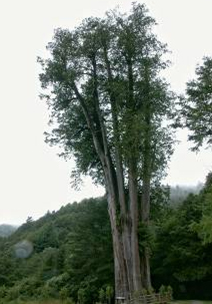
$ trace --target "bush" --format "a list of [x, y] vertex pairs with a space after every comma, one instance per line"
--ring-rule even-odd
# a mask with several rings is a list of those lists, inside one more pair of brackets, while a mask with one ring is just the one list
[[6, 289], [5, 285], [4, 285], [0, 287], [0, 299], [1, 299], [5, 298], [7, 293], [7, 289]]
[[99, 291], [99, 299], [100, 303], [105, 303], [105, 301], [106, 297], [105, 292], [103, 288], [102, 287]]
[[63, 300], [67, 300], [69, 296], [69, 292], [68, 288], [64, 287], [60, 289], [62, 290], [59, 291], [59, 295], [62, 301]]
[[7, 292], [5, 299], [11, 301], [9, 300], [14, 300], [19, 298], [20, 294], [20, 286], [18, 285], [14, 285], [14, 286], [8, 289]]
[[105, 291], [106, 297], [108, 304], [111, 304], [112, 299], [114, 295], [114, 290], [112, 286], [108, 285], [106, 288], [106, 293]]
[[42, 299], [57, 298], [58, 298], [58, 292], [47, 283], [42, 287], [41, 288], [41, 292], [40, 296]]

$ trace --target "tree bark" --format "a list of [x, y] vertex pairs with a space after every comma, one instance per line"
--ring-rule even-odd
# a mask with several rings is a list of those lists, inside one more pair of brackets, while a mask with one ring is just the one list
[[[141, 216], [142, 222], [146, 229], [149, 229], [150, 211], [150, 186], [152, 167], [151, 144], [150, 140], [151, 140], [151, 99], [149, 92], [150, 91], [149, 84], [150, 83], [149, 76], [149, 69], [148, 65], [144, 67], [145, 72], [144, 77], [146, 84], [146, 98], [144, 101], [144, 108], [143, 108], [145, 119], [145, 125], [143, 155], [143, 174], [142, 183], [143, 183], [142, 187]], [[151, 289], [150, 262], [150, 249], [147, 245], [143, 252], [142, 259], [142, 274], [143, 284], [146, 289]]]
[[129, 189], [130, 209], [130, 213], [132, 222], [131, 233], [131, 243], [132, 259], [133, 281], [133, 287], [134, 293], [137, 292], [141, 292], [142, 288], [141, 279], [141, 272], [140, 257], [139, 252], [138, 231], [138, 199], [137, 178], [136, 167], [134, 161], [135, 160], [131, 160], [129, 164], [129, 172], [128, 176], [129, 178]]
[[126, 263], [128, 283], [129, 287], [129, 292], [132, 293], [133, 291], [133, 282], [131, 254], [130, 236], [130, 232], [131, 228], [130, 225], [130, 221], [127, 208], [126, 197], [124, 183], [123, 163], [120, 145], [119, 127], [119, 123], [117, 113], [118, 112], [117, 107], [117, 100], [116, 95], [113, 88], [114, 83], [113, 76], [107, 51], [107, 47], [103, 41], [104, 47], [104, 57], [106, 66], [108, 81], [108, 91], [110, 98], [111, 109], [112, 115], [112, 119], [114, 135], [115, 157], [116, 172], [118, 188], [118, 192], [120, 205], [120, 213], [122, 229], [122, 239], [125, 259]]
[[[149, 225], [150, 207], [150, 180], [148, 179], [144, 179], [143, 181], [142, 200], [142, 222], [146, 229], [148, 229]], [[144, 250], [143, 254], [141, 258], [142, 270], [142, 282], [145, 289], [150, 289], [151, 287], [150, 265], [150, 252], [149, 247], [145, 247]]]
[[110, 218], [112, 234], [113, 245], [114, 259], [114, 263], [115, 285], [115, 293], [116, 297], [124, 297], [127, 299], [129, 298], [130, 294], [128, 279], [127, 268], [126, 262], [124, 256], [123, 244], [121, 234], [117, 226], [117, 216], [115, 212], [114, 207], [115, 204], [114, 199], [111, 195], [112, 194], [107, 193], [108, 205], [108, 209]]
[[[99, 127], [97, 136], [96, 128], [91, 117], [85, 101], [83, 97], [78, 90], [75, 84], [72, 84], [75, 93], [81, 104], [89, 128], [90, 128], [95, 148], [101, 162], [104, 174], [108, 203], [108, 208], [111, 225], [113, 243], [115, 282], [115, 291], [116, 297], [121, 296], [127, 299], [133, 296], [135, 292], [139, 292], [142, 288], [141, 277], [141, 270], [138, 239], [138, 201], [137, 174], [135, 162], [131, 160], [128, 173], [129, 181], [129, 210], [127, 210], [125, 187], [124, 186], [123, 167], [121, 155], [118, 143], [118, 137], [116, 137], [115, 152], [115, 160], [112, 160], [108, 143], [106, 128], [101, 112], [98, 96], [98, 86], [96, 65], [95, 56], [92, 58], [94, 83], [93, 96], [95, 104], [95, 113]], [[118, 123], [115, 106], [115, 95], [111, 89], [111, 95], [113, 124], [115, 135], [118, 134]], [[133, 85], [130, 88], [130, 97], [133, 98], [132, 93]]]

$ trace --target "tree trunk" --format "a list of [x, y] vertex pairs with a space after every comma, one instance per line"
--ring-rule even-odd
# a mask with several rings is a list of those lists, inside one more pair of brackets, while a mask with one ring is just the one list
[[133, 281], [133, 289], [134, 293], [139, 292], [141, 292], [142, 288], [141, 281], [141, 272], [140, 257], [139, 253], [138, 232], [138, 199], [137, 180], [136, 167], [133, 160], [131, 160], [129, 166], [129, 187], [130, 209], [130, 213], [132, 222], [131, 233], [131, 245], [132, 259]]
[[[148, 229], [149, 225], [150, 207], [150, 180], [147, 178], [143, 180], [142, 202], [142, 222], [146, 229]], [[142, 282], [145, 289], [150, 289], [151, 287], [150, 265], [150, 251], [148, 247], [145, 247], [144, 250], [143, 254], [141, 258], [142, 270]]]
[[123, 245], [120, 233], [118, 230], [116, 223], [116, 214], [115, 216], [114, 211], [113, 204], [114, 206], [113, 198], [111, 198], [108, 194], [108, 199], [109, 207], [108, 209], [110, 218], [112, 234], [113, 245], [114, 261], [115, 286], [115, 293], [116, 297], [124, 297], [128, 299], [130, 291], [129, 292], [129, 287], [127, 274], [126, 263], [125, 264]]
[[142, 283], [143, 287], [147, 290], [151, 289], [152, 285], [151, 284], [150, 265], [150, 256], [149, 249], [147, 246], [144, 250], [143, 254], [141, 258], [141, 262], [142, 268], [141, 266], [142, 276]]
[[110, 98], [112, 117], [114, 136], [115, 156], [116, 174], [118, 189], [118, 195], [120, 206], [121, 229], [122, 231], [122, 240], [124, 253], [124, 257], [126, 266], [127, 278], [129, 292], [128, 296], [133, 293], [133, 278], [132, 259], [130, 239], [131, 235], [130, 231], [131, 229], [130, 225], [131, 225], [128, 213], [127, 207], [125, 190], [124, 183], [123, 164], [122, 157], [120, 149], [120, 139], [119, 124], [117, 114], [118, 113], [116, 95], [114, 91], [113, 81], [113, 77], [110, 62], [108, 57], [107, 46], [103, 41], [104, 47], [104, 57], [107, 69], [108, 79], [108, 91]]
[[[151, 136], [151, 107], [149, 91], [150, 91], [149, 84], [149, 71], [148, 66], [145, 69], [146, 93], [147, 98], [144, 104], [145, 125], [144, 140], [143, 168], [143, 176], [142, 197], [141, 208], [142, 212], [141, 216], [142, 222], [146, 229], [150, 228], [149, 227], [150, 209], [150, 192], [151, 170], [152, 165], [151, 148], [151, 142], [150, 144]], [[151, 288], [150, 265], [150, 250], [149, 246], [145, 246], [142, 258], [142, 277], [144, 288], [149, 289]]]
[[[111, 160], [111, 152], [108, 143], [106, 128], [101, 112], [99, 101], [96, 62], [95, 55], [92, 59], [94, 82], [93, 97], [95, 104], [95, 113], [98, 125], [98, 136], [94, 125], [85, 102], [83, 98], [80, 94], [75, 84], [73, 84], [74, 91], [80, 102], [89, 127], [92, 135], [95, 148], [101, 162], [104, 174], [108, 203], [108, 209], [110, 218], [112, 234], [114, 258], [115, 286], [115, 296], [128, 298], [136, 292], [140, 292], [142, 288], [141, 277], [141, 269], [138, 238], [138, 204], [137, 173], [135, 160], [131, 157], [128, 174], [129, 180], [129, 211], [126, 207], [126, 197], [124, 185], [123, 170], [123, 166], [118, 144], [119, 138], [117, 137], [118, 131], [118, 123], [116, 115], [114, 92], [111, 89], [111, 100], [114, 107], [112, 111], [115, 140], [115, 160]], [[132, 67], [130, 64], [130, 70], [129, 103], [133, 103], [133, 88]]]

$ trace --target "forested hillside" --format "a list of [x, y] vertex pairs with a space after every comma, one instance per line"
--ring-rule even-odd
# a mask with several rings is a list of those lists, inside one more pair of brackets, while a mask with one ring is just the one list
[[58, 212], [48, 213], [39, 220], [34, 222], [29, 220], [24, 224], [12, 235], [6, 239], [0, 238], [0, 299], [4, 299], [2, 303], [8, 300], [20, 298], [45, 298], [72, 297], [76, 302], [78, 298], [83, 303], [98, 299], [99, 290], [102, 288], [110, 289], [113, 284], [113, 262], [110, 226], [108, 218], [106, 200], [101, 198], [94, 200], [85, 200], [79, 204], [75, 203], [61, 208]]
[[[111, 233], [106, 200], [104, 198], [86, 200], [63, 207], [57, 212], [48, 213], [37, 221], [28, 220], [13, 234], [7, 238], [0, 238], [0, 303], [5, 303], [13, 299], [54, 298], [71, 298], [75, 302], [84, 303], [99, 302], [109, 302], [113, 296], [113, 259]], [[139, 242], [141, 252], [147, 243], [151, 250], [151, 261], [153, 286], [158, 290], [162, 284], [172, 286], [174, 290], [174, 296], [186, 298], [192, 297], [208, 299], [212, 297], [211, 287], [212, 273], [211, 257], [212, 253], [212, 176], [209, 174], [205, 186], [198, 195], [191, 194], [180, 204], [176, 207], [157, 191], [155, 195], [155, 202], [153, 206], [151, 223], [148, 232], [141, 224]]]
[[177, 297], [186, 298], [199, 298], [212, 299], [211, 285], [212, 279], [212, 265], [211, 261], [212, 249], [212, 174], [209, 174], [206, 181], [205, 185], [199, 194], [191, 194], [180, 204], [175, 208], [168, 208], [162, 219], [156, 229], [156, 236], [152, 258], [152, 273], [156, 286], [160, 284], [171, 284]]

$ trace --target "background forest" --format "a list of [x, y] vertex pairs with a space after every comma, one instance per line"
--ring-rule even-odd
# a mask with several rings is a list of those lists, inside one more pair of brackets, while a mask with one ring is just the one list
[[[12, 300], [43, 299], [55, 298], [63, 299], [84, 304], [96, 302], [109, 303], [113, 297], [113, 260], [111, 234], [107, 208], [106, 198], [87, 199], [80, 203], [68, 204], [56, 212], [48, 213], [35, 222], [30, 218], [10, 236], [0, 238], [0, 303], [5, 303]], [[181, 197], [170, 201], [168, 189], [162, 188], [156, 190], [153, 198], [151, 224], [148, 233], [144, 236], [141, 228], [139, 243], [140, 251], [147, 243], [151, 248], [151, 262], [153, 286], [158, 290], [162, 284], [172, 286], [175, 298], [192, 298], [211, 299], [212, 295], [211, 287], [212, 273], [211, 259], [212, 251], [212, 217], [212, 176], [209, 175], [203, 188], [198, 194], [191, 193], [182, 202]], [[183, 196], [185, 191], [178, 190]]]

